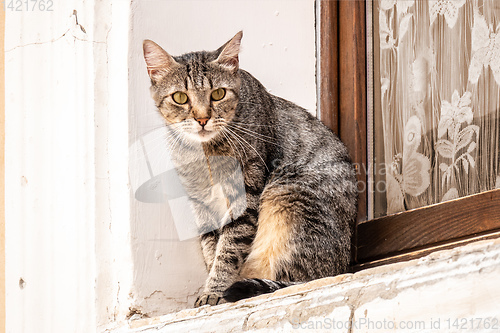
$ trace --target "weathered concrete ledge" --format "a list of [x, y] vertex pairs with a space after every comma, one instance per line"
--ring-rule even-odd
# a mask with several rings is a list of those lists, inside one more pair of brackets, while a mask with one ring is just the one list
[[187, 310], [161, 317], [131, 321], [119, 327], [105, 332], [233, 332], [250, 331], [273, 332], [307, 331], [314, 332], [468, 332], [472, 331], [491, 332], [500, 331], [500, 239], [473, 243], [450, 250], [436, 252], [420, 259], [373, 268], [356, 273], [318, 280], [302, 285], [288, 288], [269, 294], [231, 304]]

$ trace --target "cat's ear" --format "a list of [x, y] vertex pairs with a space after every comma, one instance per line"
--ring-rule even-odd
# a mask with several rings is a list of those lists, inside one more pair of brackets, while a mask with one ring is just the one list
[[229, 41], [220, 48], [219, 48], [218, 52], [220, 52], [216, 62], [232, 70], [237, 70], [239, 66], [239, 60], [238, 55], [240, 51], [240, 46], [243, 33], [244, 32], [240, 31]]
[[154, 42], [150, 40], [144, 40], [143, 45], [143, 49], [145, 61], [147, 65], [148, 74], [153, 81], [157, 81], [175, 66], [177, 65], [177, 62], [164, 50], [158, 45]]

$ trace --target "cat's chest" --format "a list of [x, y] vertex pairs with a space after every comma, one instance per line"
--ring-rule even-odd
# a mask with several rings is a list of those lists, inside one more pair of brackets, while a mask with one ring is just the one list
[[[185, 149], [178, 154], [174, 154], [174, 163], [183, 185], [190, 197], [201, 201], [207, 203], [212, 200], [214, 190], [223, 192], [225, 196], [232, 197], [238, 197], [245, 196], [248, 191], [255, 194], [261, 191], [265, 185], [266, 181], [266, 166], [263, 161], [264, 159], [246, 152], [233, 150], [231, 146], [227, 147], [220, 147], [216, 150], [208, 148], [201, 146], [188, 150]], [[271, 164], [268, 168], [272, 168]]]
[[234, 191], [234, 188], [240, 188], [245, 182], [244, 172], [239, 161], [235, 158], [231, 156], [206, 156], [202, 155], [196, 158], [180, 158], [175, 162], [177, 172], [185, 188], [190, 195], [196, 197], [205, 197], [211, 193], [214, 188], [224, 188], [227, 190]]

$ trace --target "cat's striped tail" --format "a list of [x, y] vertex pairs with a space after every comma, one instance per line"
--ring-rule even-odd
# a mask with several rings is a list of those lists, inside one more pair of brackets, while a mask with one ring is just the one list
[[279, 289], [298, 284], [301, 282], [292, 282], [274, 281], [266, 279], [244, 279], [233, 284], [224, 292], [223, 297], [226, 301], [231, 302], [235, 302], [239, 300], [256, 296], [267, 293], [271, 293]]

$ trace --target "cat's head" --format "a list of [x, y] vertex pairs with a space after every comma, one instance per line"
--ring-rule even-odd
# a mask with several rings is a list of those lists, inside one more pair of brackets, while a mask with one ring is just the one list
[[239, 98], [240, 79], [238, 71], [239, 65], [238, 57], [242, 32], [239, 32], [229, 41], [217, 50], [212, 52], [203, 51], [190, 53], [175, 57], [170, 55], [155, 43], [146, 39], [143, 44], [144, 56], [152, 85], [151, 90], [152, 96], [158, 109], [170, 127], [187, 139], [199, 142], [206, 142], [218, 136], [229, 121], [234, 117]]

